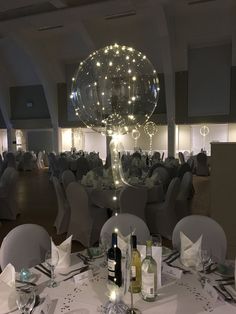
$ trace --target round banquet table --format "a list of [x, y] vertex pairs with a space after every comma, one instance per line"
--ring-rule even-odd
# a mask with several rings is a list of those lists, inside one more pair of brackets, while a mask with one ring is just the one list
[[[103, 261], [101, 258], [94, 261], [93, 265], [94, 271], [94, 275], [91, 279], [75, 284], [73, 278], [63, 281], [64, 277], [57, 275], [56, 279], [59, 283], [58, 287], [54, 288], [47, 288], [46, 284], [49, 279], [45, 275], [32, 267], [32, 273], [37, 276], [38, 292], [41, 297], [49, 295], [52, 302], [50, 309], [49, 314], [57, 314], [62, 313], [69, 314], [88, 314], [101, 313], [103, 306], [108, 301], [107, 292], [107, 269], [101, 266]], [[212, 303], [207, 296], [195, 274], [184, 274], [181, 279], [171, 282], [173, 283], [162, 287], [158, 292], [159, 296], [155, 302], [146, 302], [141, 299], [140, 294], [134, 294], [134, 306], [140, 309], [143, 314], [205, 314], [209, 313], [216, 314], [236, 314], [236, 305], [217, 299], [216, 303]], [[81, 262], [74, 254], [71, 269], [75, 269]], [[130, 295], [128, 292], [124, 298], [126, 304], [130, 305]], [[209, 277], [217, 275], [210, 274]], [[17, 310], [13, 313], [19, 313]]]
[[[87, 192], [88, 192], [91, 203], [99, 207], [104, 208], [108, 208], [114, 210], [115, 210], [120, 207], [119, 206], [119, 197], [121, 189], [116, 190], [110, 189], [99, 189], [86, 187]], [[159, 185], [156, 185], [149, 189], [147, 189], [147, 203], [159, 203], [163, 201], [164, 197], [163, 187], [160, 183]], [[113, 197], [116, 196], [118, 201], [114, 201]], [[139, 187], [144, 189], [144, 186]]]

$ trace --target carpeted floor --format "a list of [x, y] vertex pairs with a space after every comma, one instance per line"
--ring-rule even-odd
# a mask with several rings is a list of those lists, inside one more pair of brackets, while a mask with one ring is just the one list
[[[7, 233], [16, 226], [25, 223], [35, 223], [43, 226], [52, 237], [55, 243], [59, 244], [66, 238], [66, 234], [60, 235], [56, 235], [56, 230], [53, 226], [57, 211], [57, 206], [56, 195], [52, 184], [49, 180], [47, 168], [42, 170], [35, 170], [31, 172], [19, 172], [19, 179], [17, 193], [18, 204], [21, 214], [17, 217], [16, 221], [2, 221], [2, 225], [0, 227], [0, 244]], [[192, 201], [192, 214], [199, 214], [208, 215], [210, 207], [210, 177], [200, 177], [194, 176], [193, 182], [195, 191], [194, 197]], [[77, 251], [83, 248], [79, 242], [73, 240], [72, 251]], [[171, 246], [170, 241], [164, 241], [164, 245]]]

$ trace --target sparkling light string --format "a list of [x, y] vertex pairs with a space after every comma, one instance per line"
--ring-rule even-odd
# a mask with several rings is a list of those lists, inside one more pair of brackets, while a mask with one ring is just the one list
[[208, 127], [205, 125], [203, 125], [200, 129], [200, 134], [202, 135], [203, 139], [203, 149], [205, 152], [205, 139], [206, 137], [209, 133], [209, 127]]
[[134, 139], [134, 148], [137, 148], [137, 140], [139, 139], [140, 135], [140, 134], [139, 130], [135, 128], [136, 129], [133, 129], [131, 134], [133, 139]]
[[151, 155], [152, 151], [153, 147], [152, 148], [153, 139], [152, 141], [153, 136], [157, 133], [158, 129], [156, 124], [154, 122], [151, 121], [147, 122], [144, 126], [144, 132], [148, 135], [150, 140], [149, 148], [149, 152]]

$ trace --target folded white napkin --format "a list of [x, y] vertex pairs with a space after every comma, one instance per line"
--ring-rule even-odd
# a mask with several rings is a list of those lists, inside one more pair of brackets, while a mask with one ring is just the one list
[[70, 267], [71, 263], [71, 251], [72, 235], [68, 238], [58, 246], [56, 246], [51, 240], [51, 244], [52, 256], [53, 258], [54, 252], [57, 252], [59, 257], [58, 263], [57, 264], [56, 269], [61, 268], [66, 268]]
[[199, 239], [194, 243], [182, 232], [180, 232], [181, 249], [181, 253], [180, 258], [183, 265], [187, 267], [199, 267], [199, 266], [201, 262], [201, 250], [202, 238], [202, 234]]
[[8, 264], [0, 275], [0, 314], [8, 312], [13, 310], [16, 309], [15, 296], [15, 269], [13, 265], [9, 264]]

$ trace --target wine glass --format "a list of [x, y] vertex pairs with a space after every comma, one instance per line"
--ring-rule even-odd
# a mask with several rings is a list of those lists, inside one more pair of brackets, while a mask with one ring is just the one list
[[102, 251], [104, 254], [104, 259], [103, 263], [101, 263], [100, 267], [106, 267], [107, 265], [107, 252], [110, 246], [110, 238], [108, 234], [104, 233], [104, 234], [100, 236], [99, 243], [99, 247], [101, 247]]
[[201, 259], [202, 269], [203, 269], [203, 273], [206, 274], [206, 267], [210, 264], [211, 260], [211, 255], [209, 251], [207, 250], [201, 250], [201, 256], [200, 254]]
[[57, 286], [58, 284], [55, 280], [55, 267], [57, 266], [59, 259], [59, 255], [57, 251], [47, 251], [45, 257], [45, 261], [49, 268], [50, 268], [51, 274], [51, 278], [48, 284], [48, 288], [49, 287], [53, 288]]
[[161, 234], [157, 233], [158, 234], [152, 234], [151, 238], [153, 245], [153, 246], [162, 247], [162, 238]]
[[24, 286], [16, 288], [16, 303], [18, 308], [21, 312], [23, 314], [30, 314], [35, 304], [35, 299], [36, 299], [34, 287], [33, 287], [25, 285]]

